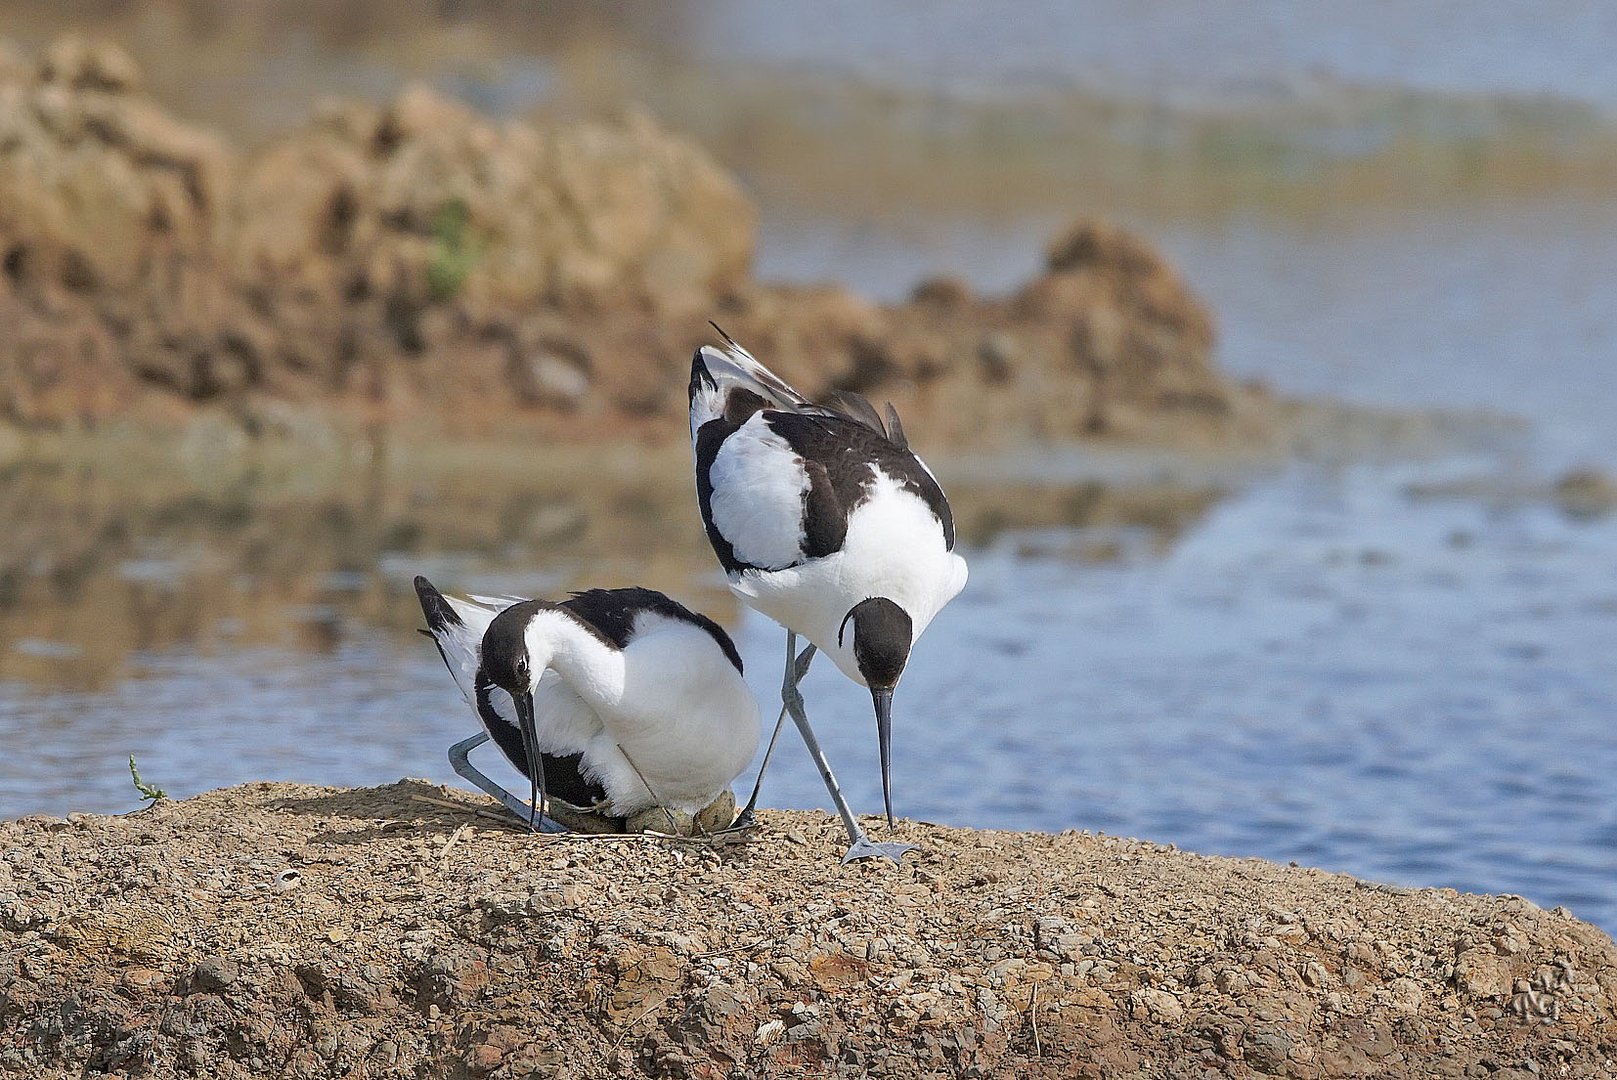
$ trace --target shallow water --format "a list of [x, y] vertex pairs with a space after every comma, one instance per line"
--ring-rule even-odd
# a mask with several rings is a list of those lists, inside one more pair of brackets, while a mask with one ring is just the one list
[[1157, 0], [1148, 6], [1117, 0], [1082, 4], [1032, 3], [1012, 13], [964, 0], [918, 5], [898, 0], [875, 3], [851, 0], [768, 7], [728, 0], [703, 6], [699, 41], [712, 58], [739, 55], [779, 64], [843, 67], [891, 79], [997, 88], [1081, 80], [1158, 98], [1169, 92], [1204, 101], [1209, 96], [1269, 96], [1323, 80], [1365, 84], [1402, 84], [1436, 91], [1478, 94], [1552, 94], [1617, 106], [1617, 68], [1611, 64], [1609, 47], [1617, 37], [1617, 11], [1594, 0], [1571, 0], [1558, 6], [1553, 20], [1534, 5], [1502, 0], [1470, 4], [1377, 3], [1299, 6], [1282, 0]]
[[[1395, 406], [1479, 407], [1530, 418], [1538, 425], [1530, 459], [1510, 464], [1554, 471], [1581, 462], [1617, 465], [1617, 384], [1608, 374], [1617, 350], [1617, 307], [1609, 284], [1617, 278], [1617, 206], [1577, 200], [1528, 199], [1495, 206], [1426, 207], [1418, 211], [1343, 212], [1304, 222], [1249, 213], [1197, 224], [1130, 222], [1160, 244], [1214, 311], [1220, 328], [1219, 361], [1236, 375], [1261, 378], [1284, 392]], [[1065, 222], [1042, 214], [1007, 223], [901, 219], [836, 223], [766, 215], [760, 270], [765, 277], [846, 280], [868, 295], [901, 299], [924, 273], [959, 273], [984, 290], [1012, 289], [1038, 271], [1040, 251]]]

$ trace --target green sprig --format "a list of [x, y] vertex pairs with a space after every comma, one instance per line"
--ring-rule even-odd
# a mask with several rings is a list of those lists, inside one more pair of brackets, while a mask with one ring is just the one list
[[141, 798], [153, 802], [167, 798], [165, 789], [144, 783], [138, 771], [135, 757], [132, 753], [129, 758], [129, 768], [133, 784]]

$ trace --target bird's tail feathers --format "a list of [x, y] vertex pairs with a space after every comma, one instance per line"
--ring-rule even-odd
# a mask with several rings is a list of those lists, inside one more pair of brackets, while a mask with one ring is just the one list
[[[468, 599], [478, 605], [489, 610], [491, 616], [515, 604], [525, 602], [525, 598], [502, 594], [496, 595], [490, 595], [468, 594]], [[450, 603], [458, 605], [462, 608], [470, 608], [474, 605], [449, 597], [445, 597]]]
[[425, 633], [432, 638], [457, 685], [469, 702], [474, 701], [476, 676], [480, 665], [480, 648], [482, 639], [494, 617], [514, 600], [479, 603], [443, 595], [424, 577], [417, 576], [414, 583], [428, 626]]
[[725, 342], [720, 346], [701, 346], [693, 358], [689, 390], [692, 439], [703, 424], [725, 413], [730, 405], [730, 393], [739, 389], [755, 396], [751, 406], [774, 408], [811, 416], [835, 417], [853, 421], [869, 428], [902, 449], [908, 446], [895, 409], [888, 404], [885, 420], [865, 397], [850, 391], [837, 391], [827, 404], [815, 404], [766, 367], [715, 324], [711, 324]]
[[771, 407], [791, 411], [807, 411], [815, 408], [812, 402], [761, 363], [715, 324], [714, 328], [725, 341], [721, 346], [706, 345], [699, 347], [693, 358], [689, 391], [693, 431], [709, 420], [723, 414], [731, 391], [738, 388], [755, 394]]

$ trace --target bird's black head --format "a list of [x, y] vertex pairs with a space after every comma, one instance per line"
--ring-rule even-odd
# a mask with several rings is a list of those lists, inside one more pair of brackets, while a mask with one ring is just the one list
[[530, 661], [526, 638], [526, 630], [537, 606], [533, 600], [511, 606], [500, 612], [491, 622], [481, 643], [481, 656], [482, 666], [490, 681], [514, 696], [532, 691]]
[[542, 810], [543, 756], [539, 748], [534, 713], [532, 666], [526, 639], [527, 628], [536, 611], [549, 605], [542, 601], [525, 601], [508, 607], [495, 616], [485, 633], [480, 647], [481, 673], [511, 696], [522, 741], [527, 773], [530, 779], [530, 827], [538, 830]]
[[908, 614], [897, 604], [885, 597], [867, 598], [850, 609], [839, 628], [838, 645], [842, 646], [850, 623], [853, 635], [852, 647], [858, 668], [871, 692], [876, 716], [885, 807], [890, 828], [893, 823], [890, 771], [890, 740], [891, 706], [893, 691], [906, 665], [913, 639], [913, 624]]
[[896, 686], [907, 662], [912, 643], [913, 624], [908, 614], [897, 604], [887, 598], [875, 597], [862, 601], [849, 610], [839, 628], [838, 645], [843, 645], [851, 622], [852, 628], [852, 647], [859, 670], [870, 689], [890, 691]]

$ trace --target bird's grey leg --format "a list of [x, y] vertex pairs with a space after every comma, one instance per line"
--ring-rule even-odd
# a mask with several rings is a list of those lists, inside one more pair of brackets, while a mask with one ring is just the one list
[[835, 804], [850, 839], [850, 846], [843, 858], [843, 863], [871, 857], [884, 857], [898, 863], [906, 852], [914, 850], [914, 846], [895, 842], [878, 843], [870, 840], [858, 823], [847, 803], [808, 720], [792, 664], [792, 651], [795, 645], [794, 635], [788, 635], [788, 673], [786, 685], [783, 689], [783, 698]]
[[795, 661], [791, 659], [795, 649], [795, 633], [787, 630], [788, 665], [782, 690], [783, 704], [769, 742], [749, 799], [730, 826], [731, 830], [752, 828], [757, 825], [755, 811], [765, 773], [768, 767], [788, 713], [784, 702], [788, 687], [793, 686], [793, 673], [798, 682], [806, 675], [817, 648], [812, 644], [808, 645], [801, 654], [797, 655]]
[[[469, 753], [490, 739], [486, 730], [450, 746], [447, 757], [456, 773], [496, 799], [520, 820], [527, 824], [532, 812], [530, 805], [509, 792], [470, 763]], [[539, 832], [567, 832], [563, 826], [547, 818], [541, 818], [538, 824]]]
[[742, 830], [754, 828], [757, 824], [755, 812], [763, 778], [772, 757], [776, 743], [781, 732], [787, 715], [787, 708], [783, 705], [780, 711], [756, 779], [754, 787], [745, 806], [739, 811], [729, 827], [732, 830]]

